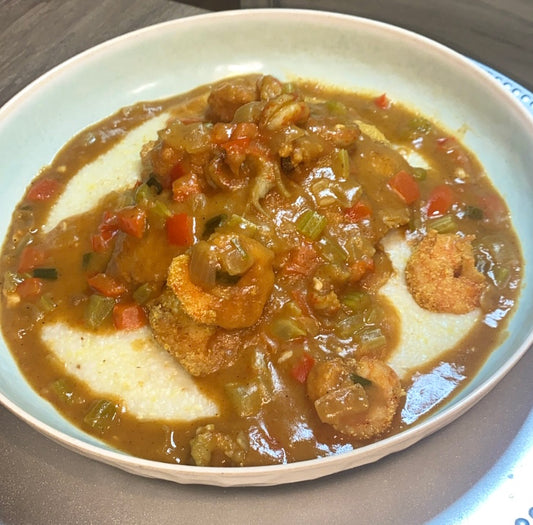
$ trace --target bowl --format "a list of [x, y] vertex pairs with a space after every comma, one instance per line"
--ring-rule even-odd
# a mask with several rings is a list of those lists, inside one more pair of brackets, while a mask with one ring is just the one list
[[[0, 210], [1, 234], [4, 239], [14, 205], [20, 200], [28, 183], [74, 134], [118, 109], [139, 101], [166, 97], [227, 76], [255, 72], [269, 73], [282, 78], [302, 77], [353, 90], [381, 93], [416, 109], [451, 130], [468, 129], [463, 141], [477, 156], [508, 204], [526, 261], [520, 303], [508, 325], [508, 337], [492, 353], [479, 372], [460, 393], [424, 421], [400, 433], [356, 450], [329, 457], [278, 466], [234, 468], [197, 467], [162, 463], [140, 459], [114, 449], [74, 427], [28, 385], [3, 341], [0, 345], [0, 401], [16, 415], [53, 440], [81, 454], [139, 475], [180, 482], [226, 486], [272, 485], [312, 479], [366, 464], [408, 447], [459, 417], [491, 390], [518, 361], [533, 342], [531, 315], [533, 308], [533, 239], [529, 233], [533, 218], [533, 174], [533, 118], [509, 91], [478, 65], [450, 49], [414, 33], [385, 24], [351, 16], [303, 10], [256, 10], [218, 12], [167, 22], [130, 33], [86, 51], [55, 68], [24, 89], [0, 110], [0, 171], [3, 189]], [[30, 149], [31, 155], [12, 154]]]

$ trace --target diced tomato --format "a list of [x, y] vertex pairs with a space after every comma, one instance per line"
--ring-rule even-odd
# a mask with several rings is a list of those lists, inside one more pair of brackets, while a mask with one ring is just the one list
[[308, 353], [304, 352], [299, 360], [292, 367], [290, 372], [293, 378], [299, 382], [304, 384], [307, 379], [308, 375], [310, 371], [314, 365], [315, 361], [313, 357]]
[[129, 206], [118, 211], [116, 215], [117, 217], [118, 228], [123, 232], [138, 238], [142, 237], [146, 229], [146, 212], [143, 210], [135, 206]]
[[111, 246], [112, 241], [119, 231], [120, 231], [138, 238], [142, 237], [146, 229], [146, 212], [135, 206], [131, 206], [122, 209], [115, 213], [108, 211], [104, 212], [101, 222], [96, 233], [91, 238], [93, 251], [100, 253], [108, 250]]
[[41, 266], [46, 262], [48, 258], [48, 254], [44, 248], [32, 245], [27, 245], [22, 251], [20, 255], [18, 267], [17, 271], [20, 273], [25, 273], [29, 272], [35, 268]]
[[307, 295], [303, 290], [293, 289], [290, 294], [298, 306], [305, 316], [309, 317], [314, 318], [314, 313], [312, 309], [307, 300]]
[[118, 222], [116, 215], [106, 210], [102, 216], [102, 220], [98, 228], [98, 230], [91, 238], [93, 251], [100, 253], [107, 251], [110, 247], [112, 241], [118, 232], [119, 231]]
[[369, 205], [361, 201], [358, 201], [352, 206], [344, 211], [346, 218], [351, 222], [355, 223], [368, 218], [372, 216], [372, 210]]
[[234, 129], [234, 124], [224, 123], [218, 122], [213, 125], [211, 136], [211, 140], [213, 144], [222, 144], [230, 139], [232, 133]]
[[426, 212], [428, 217], [436, 217], [444, 215], [450, 209], [454, 202], [455, 198], [453, 191], [449, 185], [442, 184], [433, 188], [428, 199], [427, 208]]
[[350, 265], [350, 281], [353, 283], [358, 281], [369, 271], [373, 271], [375, 267], [375, 263], [373, 259], [369, 257], [361, 259]]
[[169, 173], [170, 183], [172, 184], [175, 180], [179, 179], [185, 175], [186, 171], [184, 165], [182, 161], [179, 161], [170, 169]]
[[419, 198], [420, 194], [419, 185], [413, 176], [406, 171], [400, 170], [388, 182], [389, 187], [395, 191], [404, 201], [408, 205], [412, 204]]
[[303, 242], [300, 246], [292, 250], [289, 254], [287, 261], [283, 267], [283, 272], [287, 274], [309, 275], [318, 264], [317, 253], [315, 249], [311, 243]]
[[251, 141], [251, 137], [243, 137], [241, 138], [232, 139], [221, 145], [227, 153], [233, 155], [245, 153]]
[[91, 288], [103, 295], [107, 297], [118, 297], [123, 294], [128, 290], [125, 285], [119, 282], [112, 277], [104, 273], [98, 273], [88, 278], [87, 282]]
[[235, 126], [231, 135], [231, 139], [247, 138], [251, 139], [256, 138], [259, 133], [259, 130], [257, 124], [253, 122], [238, 122]]
[[17, 287], [17, 293], [21, 299], [27, 299], [35, 297], [40, 295], [43, 286], [43, 282], [37, 278], [31, 277], [23, 280]]
[[389, 109], [391, 105], [390, 101], [385, 93], [382, 94], [374, 99], [374, 104], [381, 109]]
[[117, 230], [103, 230], [105, 231], [100, 231], [92, 236], [91, 239], [93, 251], [100, 253], [105, 252], [110, 247], [111, 243], [117, 232]]
[[197, 178], [193, 173], [192, 175], [175, 180], [172, 184], [172, 188], [173, 200], [177, 202], [184, 202], [189, 196], [197, 194], [201, 192], [201, 188]]
[[193, 221], [191, 217], [185, 213], [178, 213], [168, 218], [166, 222], [166, 227], [167, 239], [170, 244], [181, 246], [188, 246], [192, 245], [194, 240], [193, 233]]
[[119, 303], [114, 306], [112, 314], [114, 325], [118, 330], [133, 330], [146, 325], [147, 321], [146, 315], [142, 307], [136, 303]]
[[28, 191], [26, 198], [30, 201], [35, 202], [47, 200], [54, 196], [58, 191], [61, 185], [57, 180], [49, 178], [44, 178], [38, 180], [32, 185]]

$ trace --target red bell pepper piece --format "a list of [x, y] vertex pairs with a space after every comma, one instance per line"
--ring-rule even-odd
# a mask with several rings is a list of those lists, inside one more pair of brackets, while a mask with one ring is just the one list
[[147, 321], [146, 315], [142, 307], [135, 303], [118, 303], [114, 306], [112, 314], [114, 325], [118, 330], [133, 330], [146, 325]]
[[188, 246], [192, 245], [194, 241], [193, 232], [193, 221], [191, 217], [185, 213], [180, 213], [170, 216], [166, 221], [166, 232], [169, 243], [178, 246]]
[[308, 353], [304, 352], [298, 362], [291, 368], [291, 373], [292, 377], [301, 383], [305, 383], [306, 380], [310, 371], [314, 365], [315, 361], [313, 357]]
[[428, 217], [436, 217], [444, 215], [450, 208], [454, 202], [455, 198], [453, 191], [448, 185], [443, 184], [433, 188], [428, 199], [427, 209], [426, 212]]
[[29, 189], [26, 198], [30, 201], [34, 202], [43, 201], [47, 200], [56, 195], [61, 185], [57, 180], [49, 178], [44, 178], [36, 181]]
[[103, 295], [107, 297], [118, 297], [123, 294], [128, 290], [125, 285], [119, 282], [112, 277], [104, 273], [98, 273], [88, 278], [87, 282], [91, 288]]
[[389, 187], [395, 191], [404, 201], [408, 205], [412, 204], [419, 198], [420, 194], [418, 183], [412, 175], [406, 171], [400, 170], [388, 182]]

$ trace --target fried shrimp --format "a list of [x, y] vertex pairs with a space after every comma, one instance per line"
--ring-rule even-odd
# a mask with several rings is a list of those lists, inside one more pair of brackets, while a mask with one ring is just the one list
[[238, 279], [234, 284], [225, 284], [217, 283], [208, 290], [201, 286], [192, 282], [190, 274], [190, 254], [183, 254], [174, 258], [169, 269], [167, 284], [179, 300], [185, 312], [196, 322], [207, 325], [216, 326], [230, 330], [250, 327], [258, 321], [274, 284], [274, 273], [272, 267], [273, 253], [256, 240], [240, 235], [221, 235], [211, 241], [216, 252], [223, 254], [225, 250], [224, 245], [237, 244], [244, 255], [251, 261], [251, 265], [240, 275], [232, 275]]
[[432, 230], [417, 246], [406, 264], [405, 274], [407, 286], [412, 296], [421, 307], [434, 312], [461, 314], [470, 312], [479, 306], [481, 296], [486, 284], [485, 276], [476, 269], [471, 242], [474, 236], [461, 237], [454, 234], [440, 234]]
[[307, 382], [307, 394], [313, 402], [321, 422], [332, 425], [336, 430], [359, 439], [368, 439], [384, 433], [391, 425], [403, 392], [399, 378], [391, 368], [380, 360], [368, 357], [363, 357], [357, 361], [351, 359], [343, 360], [337, 358], [316, 364], [309, 374]]
[[219, 331], [216, 327], [197, 323], [185, 313], [179, 301], [172, 291], [167, 288], [159, 297], [148, 305], [150, 326], [157, 341], [170, 354], [193, 376], [205, 376], [232, 365], [238, 357], [241, 347], [238, 334], [234, 332]]

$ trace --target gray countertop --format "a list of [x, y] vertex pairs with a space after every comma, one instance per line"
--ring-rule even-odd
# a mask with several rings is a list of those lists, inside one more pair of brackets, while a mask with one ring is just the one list
[[[8, 524], [139, 523], [354, 523], [408, 524], [433, 523], [482, 523], [533, 524], [533, 352], [528, 352], [511, 372], [485, 398], [458, 420], [411, 448], [370, 465], [319, 480], [281, 487], [225, 489], [200, 486], [186, 486], [138, 477], [74, 454], [37, 433], [5, 409], [0, 407], [0, 522]], [[0, 105], [45, 71], [83, 50], [112, 37], [154, 23], [200, 13], [204, 10], [169, 0], [0, 0]], [[419, 32], [493, 68], [533, 91], [533, 0], [373, 0], [310, 1], [270, 2], [281, 7], [306, 7], [336, 10], [385, 21]], [[262, 5], [251, 1], [241, 5]]]

